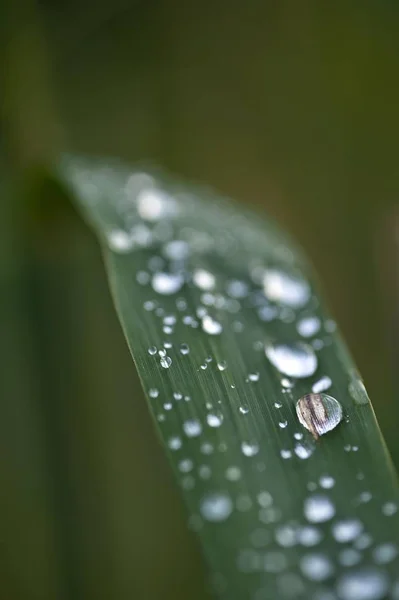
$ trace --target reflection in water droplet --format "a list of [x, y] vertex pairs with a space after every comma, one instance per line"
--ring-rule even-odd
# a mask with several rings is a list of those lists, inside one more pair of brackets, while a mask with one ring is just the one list
[[315, 495], [307, 498], [304, 503], [304, 512], [306, 519], [310, 522], [315, 523], [319, 523], [324, 522], [329, 520], [333, 517], [335, 513], [335, 509], [334, 505], [330, 499], [326, 496], [322, 495]]
[[332, 526], [332, 532], [334, 537], [337, 542], [342, 543], [346, 543], [355, 539], [359, 536], [363, 529], [363, 524], [359, 520], [355, 519], [346, 519], [348, 520], [343, 520], [336, 523]]
[[126, 231], [114, 229], [107, 233], [107, 240], [109, 248], [115, 252], [120, 253], [126, 253], [133, 249], [134, 243], [132, 238]]
[[298, 308], [304, 306], [308, 301], [310, 297], [310, 288], [306, 281], [279, 270], [275, 269], [269, 269], [264, 274], [263, 283], [264, 292], [267, 298], [272, 301], [287, 305], [293, 308]]
[[160, 360], [160, 365], [164, 368], [166, 369], [170, 367], [172, 363], [172, 359], [171, 358], [167, 356], [163, 356]]
[[317, 553], [312, 554], [308, 554], [301, 558], [300, 563], [300, 567], [303, 574], [309, 579], [315, 581], [323, 581], [328, 578], [333, 574], [334, 570], [332, 563], [327, 556]]
[[241, 445], [241, 449], [244, 455], [248, 457], [251, 457], [257, 454], [259, 450], [259, 445], [256, 443], [242, 442]]
[[205, 315], [202, 319], [202, 327], [204, 331], [205, 332], [211, 335], [217, 335], [221, 333], [222, 331], [222, 326], [218, 321], [214, 320], [211, 316], [207, 315]]
[[371, 568], [369, 569], [361, 569], [345, 574], [339, 578], [337, 586], [338, 595], [341, 600], [382, 600], [385, 596], [388, 590], [388, 580], [386, 574]]
[[332, 380], [327, 376], [322, 376], [319, 380], [312, 385], [312, 392], [315, 393], [320, 393], [330, 388], [332, 384]]
[[183, 277], [179, 274], [174, 273], [156, 272], [152, 278], [152, 286], [155, 292], [164, 295], [171, 295], [176, 293], [180, 290], [183, 285], [184, 281]]
[[308, 377], [314, 374], [317, 368], [317, 358], [313, 349], [307, 344], [300, 342], [294, 342], [290, 344], [267, 344], [265, 347], [265, 354], [270, 361], [281, 373], [290, 377], [299, 378], [303, 378]]
[[201, 289], [205, 291], [212, 290], [215, 286], [216, 280], [214, 275], [208, 271], [204, 269], [196, 269], [193, 273], [193, 281], [196, 286]]
[[218, 427], [222, 424], [223, 418], [223, 417], [220, 413], [219, 415], [215, 414], [208, 414], [207, 417], [207, 422], [210, 427], [214, 427], [214, 428]]
[[197, 419], [189, 419], [183, 423], [183, 429], [187, 437], [196, 437], [200, 435], [202, 431], [202, 427], [200, 423]]
[[321, 326], [320, 319], [316, 317], [305, 317], [299, 321], [297, 325], [297, 329], [298, 333], [304, 337], [311, 337], [316, 334], [319, 330]]
[[233, 504], [231, 498], [227, 494], [220, 492], [213, 492], [215, 493], [210, 493], [203, 497], [200, 504], [200, 512], [205, 519], [212, 522], [221, 522], [226, 520], [230, 515], [233, 509]]
[[378, 545], [374, 548], [373, 553], [374, 562], [378, 564], [386, 564], [390, 562], [395, 559], [398, 555], [398, 548], [395, 544], [391, 543], [387, 543]]
[[332, 430], [339, 424], [343, 417], [342, 405], [334, 397], [324, 394], [312, 394], [306, 395], [299, 399], [296, 405], [296, 410], [299, 421], [305, 428], [309, 430], [316, 439], [320, 436]]

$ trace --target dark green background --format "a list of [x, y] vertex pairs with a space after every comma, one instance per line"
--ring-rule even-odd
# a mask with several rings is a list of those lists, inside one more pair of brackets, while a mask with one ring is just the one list
[[[31, 8], [20, 2], [10, 21], [13, 52], [5, 52], [5, 65], [17, 47], [19, 70], [10, 69], [6, 76], [14, 109], [3, 112], [3, 128], [22, 155], [46, 146], [53, 117], [44, 100], [51, 94], [60, 146], [79, 153], [117, 156], [131, 161], [159, 165], [186, 178], [202, 182], [270, 214], [303, 245], [316, 268], [324, 294], [339, 323], [364, 378], [395, 463], [399, 465], [397, 370], [398, 311], [399, 85], [399, 4], [393, 1], [231, 0], [83, 1], [38, 2], [39, 34]], [[138, 599], [143, 600], [203, 598], [202, 572], [195, 541], [185, 530], [184, 513], [154, 433], [127, 348], [113, 312], [97, 246], [78, 218], [47, 191], [47, 201], [27, 203], [22, 211], [10, 211], [8, 199], [15, 193], [7, 150], [2, 187], [2, 250], [1, 271], [5, 321], [2, 331], [4, 417], [2, 423], [4, 490], [4, 596], [11, 599], [88, 598]], [[53, 92], [42, 90], [46, 67]], [[31, 52], [31, 43], [43, 53]]]

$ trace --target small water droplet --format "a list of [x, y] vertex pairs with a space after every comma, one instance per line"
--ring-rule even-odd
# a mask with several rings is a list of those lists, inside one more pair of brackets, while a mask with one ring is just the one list
[[226, 473], [226, 478], [230, 481], [238, 481], [241, 477], [241, 472], [240, 468], [235, 466], [232, 466], [227, 468]]
[[163, 345], [165, 349], [169, 349], [172, 348], [172, 344], [171, 342], [167, 342], [167, 341], [163, 343]]
[[385, 516], [392, 516], [397, 512], [398, 508], [396, 504], [392, 502], [386, 502], [382, 507], [382, 511]]
[[321, 487], [325, 489], [330, 489], [335, 486], [335, 482], [334, 478], [328, 475], [324, 475], [320, 477], [319, 482]]
[[281, 429], [285, 429], [288, 425], [288, 421], [286, 420], [284, 421], [280, 421], [279, 424], [278, 424]]
[[316, 494], [307, 498], [304, 503], [304, 513], [307, 520], [312, 523], [318, 523], [325, 522], [331, 519], [335, 514], [335, 508], [333, 503], [327, 496], [321, 495]]
[[204, 269], [196, 269], [193, 273], [193, 281], [196, 286], [204, 291], [208, 291], [212, 290], [215, 286], [216, 280], [214, 275], [208, 271]]
[[312, 392], [317, 394], [325, 391], [331, 387], [332, 383], [332, 381], [330, 377], [326, 376], [322, 376], [319, 380], [312, 385]]
[[169, 403], [164, 403], [163, 407], [164, 409], [164, 410], [168, 411], [172, 409], [172, 403], [167, 402]]
[[197, 419], [189, 419], [183, 423], [183, 429], [187, 437], [196, 437], [200, 435], [202, 431], [202, 427], [200, 423]]
[[163, 356], [162, 358], [161, 356], [160, 363], [161, 367], [165, 368], [166, 369], [170, 367], [172, 363], [172, 359], [171, 358], [167, 356]]
[[294, 433], [294, 439], [299, 440], [303, 439], [303, 434], [299, 432], [295, 432], [297, 433]]
[[334, 397], [324, 394], [316, 394], [312, 393], [306, 395], [299, 399], [296, 405], [296, 410], [299, 421], [304, 427], [310, 431], [315, 439], [333, 429], [339, 424], [343, 417], [343, 412], [341, 404]]
[[214, 450], [214, 449], [213, 445], [208, 442], [204, 442], [201, 446], [200, 450], [203, 454], [208, 455], [212, 454]]
[[276, 269], [269, 269], [264, 273], [263, 282], [263, 287], [266, 297], [271, 301], [283, 304], [293, 308], [299, 308], [305, 305], [308, 301], [310, 297], [310, 288], [306, 281], [297, 277]]
[[259, 376], [260, 378], [259, 372], [254, 372], [256, 373], [250, 373], [248, 376], [248, 381], [252, 382], [256, 382], [259, 381]]
[[241, 445], [241, 449], [243, 454], [248, 457], [251, 457], [255, 455], [259, 452], [259, 446], [256, 442], [251, 443], [247, 442], [242, 442]]
[[386, 574], [372, 568], [364, 568], [345, 574], [338, 579], [337, 590], [340, 600], [382, 600], [385, 596], [388, 590], [388, 579]]
[[182, 240], [174, 240], [169, 242], [165, 245], [163, 249], [163, 253], [168, 259], [173, 260], [185, 260], [189, 256], [190, 250], [188, 243]]
[[184, 473], [187, 473], [191, 471], [193, 467], [193, 461], [190, 459], [184, 459], [180, 461], [178, 465], [179, 470]]
[[205, 315], [202, 319], [202, 327], [204, 331], [205, 332], [211, 335], [217, 335], [221, 333], [223, 328], [221, 324], [210, 316], [209, 315]]
[[240, 405], [239, 408], [240, 413], [243, 414], [248, 414], [249, 411], [249, 407], [246, 405]]
[[177, 450], [181, 448], [182, 446], [182, 442], [181, 438], [177, 436], [172, 436], [174, 437], [169, 438], [168, 443], [169, 448], [172, 450]]
[[292, 453], [291, 450], [287, 449], [282, 449], [280, 452], [281, 457], [284, 459], [288, 459], [292, 457]]
[[159, 390], [155, 388], [151, 388], [148, 393], [151, 398], [157, 398], [159, 395]]
[[274, 407], [278, 409], [282, 408], [282, 403], [278, 402], [275, 402], [274, 405]]
[[248, 286], [245, 282], [238, 280], [232, 280], [227, 283], [226, 288], [227, 294], [233, 298], [243, 298], [248, 295]]
[[374, 548], [373, 553], [374, 562], [377, 564], [387, 564], [393, 560], [398, 556], [398, 548], [395, 544], [391, 543], [385, 543], [379, 545]]
[[225, 361], [221, 361], [217, 363], [217, 367], [219, 371], [224, 371], [227, 367], [227, 362]]
[[115, 252], [120, 253], [126, 253], [132, 250], [134, 245], [134, 242], [131, 236], [126, 231], [115, 229], [108, 232], [107, 236], [107, 240], [109, 248]]
[[157, 352], [157, 348], [154, 346], [152, 346], [148, 348], [148, 354], [150, 354], [152, 356], [156, 354]]
[[301, 570], [304, 576], [313, 581], [323, 581], [331, 577], [334, 571], [333, 564], [327, 556], [317, 553], [312, 554], [308, 554], [301, 558], [300, 565]]
[[297, 541], [297, 533], [296, 529], [292, 526], [288, 525], [284, 525], [277, 528], [275, 532], [275, 537], [276, 541], [280, 546], [285, 547], [291, 547], [296, 545]]
[[207, 415], [207, 422], [209, 426], [215, 428], [220, 427], [223, 421], [223, 416], [220, 414], [212, 414], [212, 413]]
[[267, 344], [265, 347], [265, 354], [274, 367], [278, 369], [281, 373], [290, 377], [299, 378], [304, 378], [313, 375], [317, 368], [317, 358], [313, 349], [308, 345], [302, 342], [294, 342], [290, 344]]
[[212, 473], [211, 470], [211, 468], [207, 465], [201, 465], [198, 470], [199, 474], [200, 477], [205, 480], [210, 478]]
[[313, 448], [305, 446], [305, 445], [298, 443], [295, 446], [294, 451], [297, 457], [303, 460], [307, 459], [311, 456], [313, 452]]
[[180, 352], [182, 355], [186, 355], [189, 354], [190, 350], [188, 345], [186, 343], [182, 343], [180, 346]]
[[257, 498], [258, 502], [261, 507], [266, 508], [272, 505], [273, 503], [273, 499], [270, 493], [266, 491], [262, 491], [258, 493]]
[[356, 549], [360, 550], [364, 550], [368, 548], [372, 545], [373, 541], [372, 537], [368, 534], [363, 532], [360, 536], [355, 539], [354, 544], [353, 544]]
[[182, 275], [174, 273], [158, 272], [153, 275], [152, 280], [152, 286], [155, 292], [164, 295], [171, 295], [176, 293], [182, 288], [184, 281]]
[[214, 492], [208, 494], [202, 498], [200, 505], [200, 512], [205, 519], [212, 522], [221, 522], [226, 520], [232, 512], [233, 508], [233, 504], [231, 498], [227, 494], [220, 492]]
[[319, 331], [321, 326], [320, 319], [316, 317], [304, 317], [298, 322], [297, 326], [297, 330], [300, 335], [304, 337], [311, 337]]
[[362, 557], [359, 551], [355, 549], [350, 548], [346, 548], [339, 553], [339, 561], [341, 565], [348, 567], [354, 566], [360, 562]]
[[332, 533], [336, 541], [340, 543], [346, 543], [355, 540], [359, 536], [363, 529], [363, 524], [359, 520], [355, 519], [347, 519], [335, 523], [332, 527]]
[[300, 528], [297, 534], [298, 542], [302, 545], [306, 547], [311, 547], [316, 545], [322, 540], [323, 536], [319, 529], [315, 527], [311, 526], [304, 526]]

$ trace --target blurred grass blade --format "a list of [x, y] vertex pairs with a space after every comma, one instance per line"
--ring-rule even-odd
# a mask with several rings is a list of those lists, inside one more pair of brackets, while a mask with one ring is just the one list
[[320, 304], [307, 265], [300, 253], [274, 226], [229, 201], [217, 197], [206, 190], [187, 187], [153, 174], [134, 172], [118, 164], [66, 158], [59, 171], [101, 240], [116, 307], [159, 433], [188, 507], [190, 527], [197, 531], [211, 572], [213, 586], [221, 598], [259, 600], [301, 598], [320, 600], [379, 600], [387, 597], [399, 598], [398, 560], [399, 498], [397, 481], [366, 392], [331, 319]]

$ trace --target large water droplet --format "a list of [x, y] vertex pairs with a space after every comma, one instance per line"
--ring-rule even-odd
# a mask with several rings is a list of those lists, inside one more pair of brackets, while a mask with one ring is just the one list
[[165, 368], [166, 369], [170, 367], [172, 363], [172, 359], [168, 356], [163, 356], [162, 358], [161, 356], [160, 363], [161, 367]]
[[315, 581], [322, 581], [328, 578], [333, 574], [334, 570], [333, 564], [328, 557], [322, 554], [318, 553], [308, 554], [301, 558], [300, 563], [300, 567], [303, 574], [309, 579]]
[[204, 331], [205, 332], [211, 335], [217, 335], [221, 333], [223, 328], [221, 324], [210, 316], [209, 315], [205, 315], [202, 319], [202, 327]]
[[296, 410], [299, 421], [305, 428], [309, 430], [316, 439], [320, 436], [332, 430], [339, 424], [343, 417], [343, 412], [341, 404], [334, 397], [324, 394], [316, 394], [312, 393], [306, 395], [299, 399], [296, 405]]
[[210, 493], [203, 497], [200, 504], [200, 512], [205, 519], [212, 522], [221, 522], [226, 520], [230, 515], [233, 509], [233, 504], [231, 498], [227, 494], [220, 492], [213, 492], [215, 493]]
[[183, 277], [179, 274], [162, 272], [158, 272], [153, 275], [152, 281], [152, 286], [155, 291], [160, 294], [165, 295], [171, 295], [176, 293], [180, 290], [183, 285], [184, 281]]
[[294, 342], [290, 344], [267, 344], [265, 347], [265, 354], [270, 361], [281, 373], [290, 377], [299, 378], [303, 378], [311, 376], [316, 371], [317, 365], [317, 358], [313, 349], [307, 344], [300, 342]]
[[264, 273], [263, 282], [264, 293], [269, 300], [283, 304], [295, 308], [303, 307], [308, 301], [310, 297], [310, 289], [308, 283], [304, 280], [279, 270], [275, 269], [269, 269]]
[[330, 499], [326, 496], [322, 495], [315, 495], [307, 498], [304, 503], [304, 512], [306, 519], [310, 522], [314, 523], [318, 523], [325, 522], [329, 520], [333, 517], [335, 513], [335, 509], [334, 505]]
[[345, 574], [340, 577], [337, 586], [338, 595], [341, 600], [382, 600], [385, 596], [388, 590], [388, 577], [383, 573], [373, 569], [360, 569], [353, 572]]

